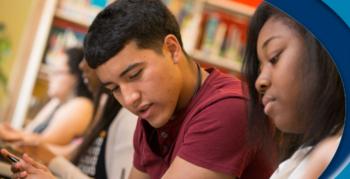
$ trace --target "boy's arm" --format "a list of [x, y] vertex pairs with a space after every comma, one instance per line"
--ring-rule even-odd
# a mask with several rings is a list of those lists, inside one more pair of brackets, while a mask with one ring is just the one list
[[134, 167], [132, 167], [129, 177], [129, 179], [150, 179], [150, 176], [148, 174], [141, 171]]
[[200, 167], [185, 160], [177, 156], [173, 162], [172, 163], [170, 167], [162, 178], [163, 179], [173, 179], [182, 178], [201, 179], [234, 179], [237, 177], [217, 172]]

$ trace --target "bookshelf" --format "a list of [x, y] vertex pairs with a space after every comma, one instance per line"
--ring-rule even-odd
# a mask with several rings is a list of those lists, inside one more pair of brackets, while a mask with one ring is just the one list
[[[206, 66], [214, 66], [227, 72], [234, 74], [240, 74], [242, 56], [244, 49], [246, 37], [246, 32], [250, 17], [254, 13], [256, 6], [262, 1], [258, 0], [249, 1], [245, 0], [163, 0], [174, 14], [177, 18], [181, 28], [182, 38], [186, 52], [195, 60]], [[188, 10], [188, 6], [193, 9]]]
[[237, 72], [237, 73], [239, 72], [241, 67], [241, 63], [239, 61], [235, 61], [218, 56], [214, 56], [210, 57], [206, 56], [206, 54], [199, 50], [196, 50], [192, 52], [191, 55], [192, 58], [200, 63], [208, 64], [216, 67], [224, 69], [226, 71]]
[[[46, 47], [46, 51], [44, 55], [42, 63], [40, 67], [37, 79], [47, 81], [47, 66], [45, 63], [45, 58], [49, 52], [55, 49], [60, 49], [65, 48], [71, 46], [82, 46], [82, 42], [86, 32], [87, 32], [88, 28], [97, 14], [102, 10], [102, 7], [97, 7], [82, 1], [63, 0], [59, 0], [56, 7], [54, 14], [53, 21], [51, 25], [50, 33]], [[57, 45], [59, 47], [53, 47]]]
[[232, 1], [228, 0], [205, 0], [204, 2], [206, 6], [206, 8], [210, 8], [214, 10], [223, 11], [233, 14], [239, 14], [250, 17], [254, 12], [256, 8], [241, 2]]
[[80, 19], [80, 17], [73, 16], [67, 13], [60, 9], [57, 9], [55, 13], [55, 17], [71, 22], [84, 27], [88, 27], [90, 23], [88, 20], [84, 20]]
[[91, 5], [78, 4], [71, 1], [61, 1], [58, 5], [58, 6], [55, 12], [55, 17], [59, 18], [78, 25], [88, 28], [89, 26], [92, 22], [94, 18], [98, 13], [101, 9]]

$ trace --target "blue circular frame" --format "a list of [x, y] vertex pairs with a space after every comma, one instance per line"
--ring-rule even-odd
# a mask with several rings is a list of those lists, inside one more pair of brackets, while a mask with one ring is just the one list
[[350, 178], [350, 126], [348, 118], [350, 117], [349, 109], [350, 97], [349, 99], [350, 87], [350, 0], [265, 0], [269, 3], [287, 13], [310, 31], [324, 46], [328, 51], [334, 60], [339, 71], [344, 84], [346, 105], [346, 120], [343, 135], [339, 146], [333, 159], [320, 178]]

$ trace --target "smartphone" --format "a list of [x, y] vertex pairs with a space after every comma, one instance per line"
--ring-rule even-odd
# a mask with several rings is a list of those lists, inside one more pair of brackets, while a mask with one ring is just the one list
[[8, 155], [7, 156], [7, 160], [8, 158], [9, 162], [14, 163], [16, 163], [20, 161], [18, 158]]
[[2, 148], [1, 151], [2, 152], [0, 152], [4, 159], [5, 159], [9, 162], [13, 164], [18, 162], [20, 161], [20, 157], [17, 156], [11, 153], [5, 149]]

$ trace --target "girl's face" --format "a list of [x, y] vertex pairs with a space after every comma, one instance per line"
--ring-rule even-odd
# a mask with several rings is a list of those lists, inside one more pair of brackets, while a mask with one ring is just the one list
[[101, 86], [100, 82], [95, 71], [91, 68], [88, 65], [85, 59], [83, 59], [80, 63], [79, 65], [80, 71], [81, 69], [83, 74], [82, 74], [84, 81], [84, 82], [88, 88], [90, 92], [94, 92], [98, 91]]
[[76, 85], [76, 81], [77, 81], [76, 77], [72, 74], [70, 73], [68, 63], [68, 57], [63, 53], [59, 53], [61, 54], [57, 54], [57, 59], [52, 59], [52, 62], [50, 63], [49, 82], [48, 95], [51, 97], [57, 97], [63, 100], [69, 96], [73, 92]]
[[302, 38], [293, 28], [284, 21], [284, 18], [277, 18], [271, 17], [264, 25], [259, 34], [257, 44], [257, 50], [260, 66], [260, 73], [255, 83], [256, 90], [261, 94], [261, 100], [264, 107], [264, 112], [281, 131], [293, 133], [301, 133], [303, 130], [303, 125], [299, 119], [298, 110], [298, 103], [300, 94], [301, 74], [301, 69], [302, 62], [305, 52], [305, 46]]

